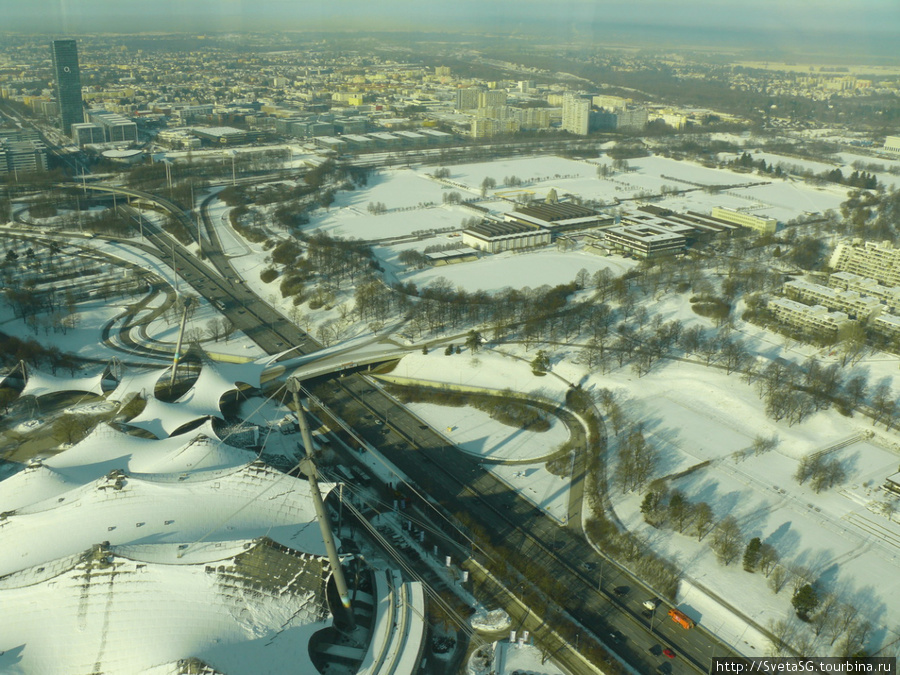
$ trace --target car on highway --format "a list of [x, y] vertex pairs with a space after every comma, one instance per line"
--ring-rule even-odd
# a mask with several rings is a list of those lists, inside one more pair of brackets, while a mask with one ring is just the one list
[[644, 608], [652, 612], [658, 607], [661, 602], [659, 598], [653, 598], [643, 601], [642, 605]]
[[663, 655], [670, 659], [675, 659], [676, 655], [675, 651], [671, 648], [666, 647], [662, 652]]
[[617, 597], [621, 598], [627, 596], [630, 590], [628, 586], [619, 586], [614, 588], [613, 592]]

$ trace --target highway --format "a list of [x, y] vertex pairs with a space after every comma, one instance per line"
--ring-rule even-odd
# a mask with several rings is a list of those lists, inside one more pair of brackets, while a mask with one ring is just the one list
[[[340, 414], [362, 420], [355, 428], [410, 479], [420, 493], [436, 500], [447, 513], [467, 512], [492, 536], [492, 542], [513, 551], [516, 558], [528, 561], [519, 570], [532, 578], [541, 575], [561, 580], [569, 595], [559, 600], [572, 616], [641, 672], [651, 672], [665, 662], [664, 671], [675, 673], [707, 672], [710, 656], [734, 653], [699, 626], [687, 632], [666, 616], [667, 606], [661, 606], [652, 617], [644, 616], [642, 603], [655, 595], [632, 577], [607, 564], [573, 528], [565, 528], [513, 492], [480, 465], [478, 461], [449, 445], [441, 436], [360, 376], [342, 378], [323, 388], [329, 392], [325, 402]], [[430, 503], [421, 503], [411, 490], [409, 497], [423, 513], [434, 510]], [[678, 656], [672, 660], [650, 653], [654, 647], [657, 654], [671, 646]], [[569, 665], [573, 672], [583, 671], [576, 658]], [[619, 632], [624, 638], [617, 642], [611, 636]]]
[[[279, 354], [293, 347], [294, 351], [283, 358], [310, 353], [319, 349], [319, 345], [286, 318], [248, 289], [228, 261], [222, 250], [218, 236], [204, 209], [201, 209], [206, 236], [201, 248], [210, 265], [201, 260], [167, 233], [145, 218], [142, 225], [144, 237], [153, 247], [129, 241], [128, 244], [151, 252], [173, 268], [175, 275], [191, 287], [197, 295], [203, 296], [234, 324], [235, 328], [244, 332], [268, 354]], [[189, 232], [197, 232], [189, 215], [173, 202], [149, 193], [121, 187], [71, 184], [67, 187], [105, 192], [152, 201], [182, 220]], [[141, 218], [139, 213], [127, 204], [117, 207], [136, 221]]]

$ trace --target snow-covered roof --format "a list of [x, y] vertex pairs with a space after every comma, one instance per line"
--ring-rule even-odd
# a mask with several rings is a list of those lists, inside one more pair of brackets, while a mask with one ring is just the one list
[[178, 399], [178, 403], [218, 410], [220, 398], [227, 392], [235, 389], [237, 383], [244, 383], [256, 388], [260, 387], [262, 373], [266, 365], [254, 362], [237, 364], [214, 362], [204, 364], [195, 383], [188, 392]]
[[[0, 576], [65, 557], [104, 540], [116, 545], [147, 543], [179, 543], [188, 551], [195, 542], [251, 539], [265, 534], [285, 546], [323, 556], [325, 551], [307, 481], [284, 474], [255, 461], [242, 467], [193, 473], [155, 475], [141, 478], [114, 471], [98, 479], [46, 500], [23, 506], [0, 520]], [[321, 484], [323, 495], [330, 491], [332, 484]], [[177, 563], [174, 554], [170, 562]]]
[[244, 383], [259, 388], [261, 375], [267, 364], [254, 362], [238, 364], [208, 362], [203, 365], [199, 375], [193, 386], [174, 403], [165, 403], [153, 397], [148, 398], [144, 410], [128, 423], [134, 426], [147, 430], [159, 438], [170, 435], [180, 427], [190, 422], [206, 417], [222, 417], [219, 404], [221, 397], [226, 393], [235, 389], [237, 383]]
[[51, 394], [65, 392], [84, 392], [102, 395], [102, 387], [103, 371], [88, 376], [64, 378], [45, 373], [33, 368], [29, 368], [26, 384], [22, 392], [23, 397], [30, 395], [36, 397]]
[[160, 440], [153, 440], [132, 436], [118, 431], [106, 425], [99, 425], [83, 440], [62, 453], [32, 464], [3, 481], [3, 487], [0, 491], [0, 513], [57, 496], [101, 477], [113, 470], [121, 470], [131, 475], [172, 473], [179, 474], [188, 471], [207, 471], [242, 466], [256, 455], [231, 446], [216, 438], [211, 423], [207, 423], [186, 434]]
[[141, 395], [145, 397], [153, 395], [157, 381], [168, 369], [155, 369], [148, 371], [139, 371], [123, 375], [118, 385], [108, 396], [108, 400], [119, 401], [125, 401], [130, 395], [134, 394]]
[[217, 404], [215, 406], [203, 405], [207, 403], [198, 397], [197, 404], [193, 406], [180, 403], [166, 403], [152, 396], [147, 401], [144, 410], [127, 424], [146, 430], [159, 438], [167, 437], [184, 425], [205, 417], [217, 417], [221, 419], [222, 415]]
[[295, 672], [316, 673], [308, 647], [313, 634], [332, 624], [324, 592], [330, 568], [326, 559], [297, 553], [266, 540], [230, 542], [206, 561], [172, 565], [131, 556], [141, 550], [93, 545], [83, 553], [41, 568], [33, 568], [0, 580], [0, 622], [5, 627], [0, 636], [0, 671], [13, 674], [75, 672], [132, 673], [179, 673], [179, 661], [194, 659], [228, 675]]

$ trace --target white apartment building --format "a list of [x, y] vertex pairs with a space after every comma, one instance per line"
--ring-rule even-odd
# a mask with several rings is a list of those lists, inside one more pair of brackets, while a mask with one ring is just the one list
[[581, 95], [571, 93], [567, 93], [563, 100], [563, 129], [571, 133], [579, 135], [585, 135], [589, 133], [589, 128], [591, 105], [591, 100]]
[[822, 285], [797, 279], [786, 282], [783, 286], [783, 290], [786, 296], [792, 299], [824, 306], [831, 310], [838, 310], [855, 319], [864, 319], [881, 312], [884, 307], [878, 298], [861, 296], [858, 292], [850, 290], [838, 290]]
[[900, 308], [900, 287], [880, 285], [875, 279], [865, 277], [849, 272], [835, 272], [829, 276], [829, 286], [838, 289], [855, 291], [865, 296], [877, 298], [883, 303], [890, 312], [897, 312]]
[[840, 271], [849, 272], [864, 277], [869, 277], [886, 286], [900, 286], [900, 249], [894, 248], [890, 240], [879, 243], [866, 241], [864, 244], [859, 238], [850, 243], [842, 243], [837, 246], [829, 262], [831, 268]]
[[834, 335], [844, 325], [851, 321], [844, 312], [830, 312], [826, 307], [819, 305], [810, 306], [787, 298], [777, 298], [769, 302], [768, 306], [776, 318], [781, 322], [808, 332], [819, 332], [829, 335]]

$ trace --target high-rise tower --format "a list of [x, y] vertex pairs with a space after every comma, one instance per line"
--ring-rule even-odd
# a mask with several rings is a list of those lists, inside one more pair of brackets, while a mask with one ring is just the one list
[[60, 129], [66, 136], [71, 136], [71, 124], [84, 122], [81, 84], [78, 57], [77, 45], [74, 39], [53, 40], [51, 45], [54, 76], [60, 116]]
[[588, 96], [570, 93], [566, 93], [563, 102], [563, 111], [562, 109], [563, 121], [562, 128], [571, 133], [581, 135], [586, 135], [589, 131], [591, 106], [591, 101]]

